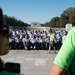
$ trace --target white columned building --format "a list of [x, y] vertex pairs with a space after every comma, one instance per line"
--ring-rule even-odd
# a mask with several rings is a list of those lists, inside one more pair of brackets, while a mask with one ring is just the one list
[[50, 27], [42, 27], [40, 23], [38, 22], [33, 22], [32, 21], [31, 26], [27, 27], [28, 30], [35, 30], [33, 31], [37, 30], [44, 31], [42, 30], [46, 31], [49, 31], [50, 29]]

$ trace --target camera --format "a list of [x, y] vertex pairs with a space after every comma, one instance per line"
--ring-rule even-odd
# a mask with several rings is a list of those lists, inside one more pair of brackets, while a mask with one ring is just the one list
[[0, 57], [0, 71], [7, 71], [13, 73], [20, 73], [20, 64], [19, 63], [7, 62], [5, 63]]

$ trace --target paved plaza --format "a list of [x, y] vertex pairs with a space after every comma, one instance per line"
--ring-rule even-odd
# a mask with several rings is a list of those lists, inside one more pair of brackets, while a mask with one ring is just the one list
[[8, 54], [0, 57], [6, 62], [17, 62], [21, 64], [21, 73], [25, 75], [49, 75], [49, 72], [51, 68], [53, 63], [52, 63], [56, 55], [57, 54], [54, 54], [53, 50], [51, 54], [49, 54], [47, 50], [28, 50], [30, 51], [26, 50], [10, 50]]

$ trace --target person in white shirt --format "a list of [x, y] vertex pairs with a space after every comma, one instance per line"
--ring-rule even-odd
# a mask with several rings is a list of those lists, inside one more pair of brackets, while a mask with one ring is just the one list
[[25, 36], [22, 41], [25, 49], [27, 50], [28, 45], [28, 41], [29, 41], [27, 37], [28, 36]]
[[20, 38], [18, 34], [15, 38], [15, 49], [20, 49]]
[[41, 49], [42, 51], [43, 47], [43, 40], [42, 36], [39, 36], [39, 49]]
[[36, 44], [35, 43], [36, 41], [33, 34], [32, 37], [30, 39], [31, 45], [31, 49], [35, 49], [36, 48]]

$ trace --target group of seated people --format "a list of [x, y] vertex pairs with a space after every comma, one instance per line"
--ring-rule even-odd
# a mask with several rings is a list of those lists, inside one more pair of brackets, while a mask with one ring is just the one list
[[[23, 50], [21, 49], [30, 50], [48, 50], [49, 49], [50, 37], [50, 33], [45, 31], [39, 31], [41, 30], [37, 31], [26, 30], [22, 29], [23, 30], [19, 29], [20, 30], [16, 29], [12, 30], [14, 29], [10, 29], [10, 33], [13, 35], [9, 38], [9, 49], [14, 49], [12, 50], [18, 49]], [[59, 47], [59, 46], [61, 42], [57, 44], [57, 47]], [[59, 38], [59, 40], [60, 40], [59, 36], [60, 38], [60, 35], [58, 36], [57, 34], [57, 38]], [[55, 33], [55, 32], [54, 31], [54, 33]], [[63, 35], [63, 34], [62, 33], [62, 35]]]

